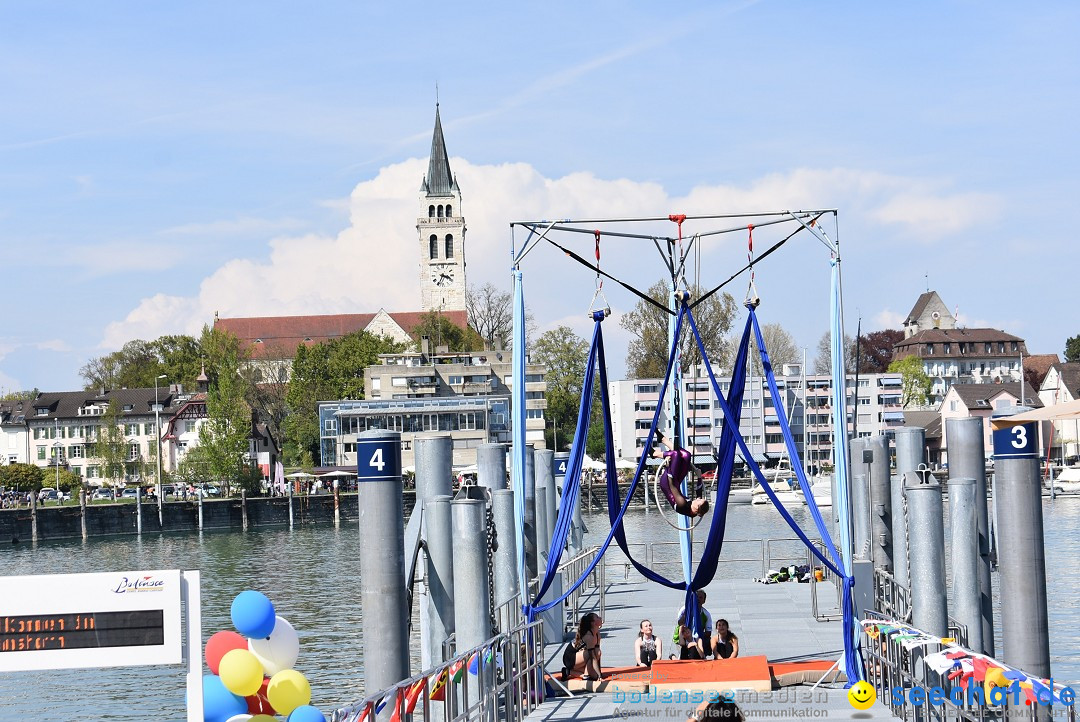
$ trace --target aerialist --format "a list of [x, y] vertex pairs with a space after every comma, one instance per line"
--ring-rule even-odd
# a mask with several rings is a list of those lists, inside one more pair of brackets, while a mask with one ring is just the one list
[[689, 500], [683, 495], [681, 488], [684, 479], [691, 468], [691, 455], [688, 450], [679, 448], [669, 449], [665, 443], [663, 434], [657, 431], [657, 445], [665, 447], [663, 452], [659, 447], [654, 449], [653, 454], [654, 458], [665, 458], [669, 461], [661, 476], [659, 485], [668, 501], [678, 513], [688, 517], [700, 517], [705, 515], [710, 507], [707, 499], [700, 497]]

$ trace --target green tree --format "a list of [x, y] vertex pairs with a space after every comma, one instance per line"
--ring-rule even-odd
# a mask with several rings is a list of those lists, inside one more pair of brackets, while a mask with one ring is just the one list
[[214, 377], [208, 388], [206, 399], [207, 418], [199, 428], [199, 444], [208, 463], [208, 470], [213, 478], [222, 481], [226, 497], [231, 494], [232, 486], [242, 478], [245, 455], [248, 451], [251, 432], [250, 411], [244, 397], [244, 384], [239, 372], [239, 360], [237, 350], [232, 348], [217, 358], [214, 367]]
[[484, 341], [476, 331], [469, 327], [461, 328], [437, 311], [431, 311], [423, 315], [421, 322], [413, 328], [410, 334], [416, 343], [418, 348], [422, 336], [427, 336], [431, 344], [430, 348], [433, 353], [438, 346], [447, 346], [450, 352], [467, 351], [479, 351], [484, 349]]
[[1075, 362], [1080, 361], [1080, 334], [1067, 339], [1066, 341], [1064, 353], [1065, 362]]
[[14, 463], [0, 467], [0, 486], [25, 492], [35, 492], [41, 488], [44, 473], [42, 468], [31, 464]]
[[[633, 378], [663, 378], [671, 348], [668, 343], [668, 321], [670, 314], [641, 299], [634, 308], [620, 318], [620, 325], [632, 334], [626, 357], [627, 374]], [[730, 330], [738, 307], [733, 297], [727, 292], [713, 295], [693, 309], [694, 318], [711, 362], [715, 365], [722, 365], [729, 360], [729, 350], [726, 335]], [[689, 328], [684, 328], [681, 344], [683, 371], [701, 360], [695, 339]], [[666, 309], [670, 295], [669, 284], [661, 279], [648, 290], [647, 295]], [[701, 296], [703, 291], [697, 286], [690, 289], [692, 299]]]
[[545, 397], [547, 404], [545, 416], [553, 421], [552, 429], [544, 429], [548, 447], [556, 450], [556, 440], [561, 448], [566, 448], [571, 442], [576, 428], [589, 345], [584, 339], [578, 336], [568, 326], [560, 326], [542, 334], [531, 347], [531, 360], [546, 367], [545, 379], [547, 386]]
[[35, 399], [40, 393], [39, 389], [35, 388], [31, 390], [9, 391], [0, 391], [0, 401], [6, 402], [9, 401], [25, 401]]
[[908, 356], [904, 358], [894, 361], [889, 365], [888, 372], [893, 373], [900, 373], [902, 377], [902, 403], [905, 408], [912, 405], [917, 406], [925, 405], [929, 399], [933, 381], [924, 371], [922, 360], [916, 356]]
[[180, 383], [189, 388], [193, 387], [196, 378], [200, 372], [200, 359], [205, 355], [199, 341], [189, 335], [166, 335], [152, 341], [137, 339], [128, 342], [120, 350], [90, 360], [79, 370], [87, 390], [126, 388], [152, 388], [158, 376], [165, 374], [167, 383]]
[[101, 461], [101, 471], [104, 478], [113, 481], [115, 485], [123, 485], [126, 470], [125, 466], [128, 454], [128, 446], [124, 432], [122, 410], [115, 400], [111, 400], [105, 412], [101, 415], [100, 425], [97, 429], [97, 437], [94, 446], [96, 455]]

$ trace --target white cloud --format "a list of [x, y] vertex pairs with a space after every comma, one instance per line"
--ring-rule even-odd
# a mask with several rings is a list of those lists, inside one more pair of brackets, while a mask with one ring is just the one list
[[922, 193], [904, 193], [896, 196], [878, 208], [873, 217], [884, 223], [901, 223], [920, 229], [920, 237], [926, 240], [933, 240], [941, 236], [959, 231], [976, 224], [992, 221], [998, 216], [999, 208], [997, 198], [989, 194], [977, 193], [964, 193], [936, 197]]
[[888, 308], [884, 308], [873, 317], [873, 321], [879, 329], [902, 329], [906, 316], [905, 314], [896, 312]]
[[[416, 191], [428, 165], [426, 159], [411, 159], [382, 168], [374, 178], [357, 184], [349, 199], [349, 225], [337, 235], [276, 236], [268, 242], [266, 257], [230, 260], [201, 282], [196, 294], [186, 297], [158, 295], [142, 300], [125, 318], [108, 325], [101, 347], [116, 348], [132, 338], [152, 338], [164, 333], [196, 333], [219, 312], [222, 317], [366, 312], [379, 309], [414, 310], [419, 306], [419, 245], [414, 220], [422, 209]], [[664, 214], [673, 209], [690, 214], [830, 206], [838, 206], [864, 224], [870, 219], [927, 224], [934, 213], [942, 214], [941, 225], [953, 231], [980, 220], [977, 212], [949, 212], [950, 194], [934, 195], [926, 181], [851, 169], [802, 169], [768, 175], [744, 187], [713, 185], [696, 187], [686, 197], [672, 197], [658, 183], [601, 179], [586, 171], [548, 179], [528, 164], [474, 165], [460, 158], [450, 161], [464, 192], [462, 211], [467, 220], [466, 253], [470, 283], [492, 282], [509, 288], [511, 221], [523, 219], [633, 217]], [[577, 319], [575, 329], [589, 326], [583, 313], [593, 293], [593, 276], [549, 247], [540, 247], [527, 259], [527, 297], [542, 332], [553, 325], [547, 318]], [[660, 276], [633, 254], [615, 253], [620, 239], [606, 240], [605, 269], [638, 276], [629, 280], [647, 287]], [[900, 207], [914, 208], [915, 199], [922, 199], [920, 214], [899, 214]], [[885, 309], [877, 318], [891, 327], [897, 315]], [[571, 240], [588, 245], [591, 255], [591, 236], [575, 237]], [[526, 235], [519, 228], [514, 235], [519, 248]], [[669, 223], [662, 232], [674, 232]]]
[[176, 264], [180, 256], [180, 250], [166, 246], [131, 240], [132, 241], [112, 241], [92, 246], [78, 246], [66, 251], [65, 263], [77, 267], [93, 275], [109, 275], [127, 272], [159, 271], [168, 270]]
[[211, 236], [213, 237], [264, 234], [274, 234], [297, 229], [301, 227], [301, 221], [292, 218], [272, 219], [249, 217], [239, 217], [234, 219], [225, 219], [202, 223], [191, 223], [164, 229], [159, 232], [163, 235]]

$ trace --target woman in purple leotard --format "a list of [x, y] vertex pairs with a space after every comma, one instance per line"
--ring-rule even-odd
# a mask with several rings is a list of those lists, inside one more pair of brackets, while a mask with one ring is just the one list
[[669, 459], [667, 465], [661, 476], [659, 485], [668, 501], [677, 512], [685, 516], [692, 517], [704, 516], [710, 507], [707, 499], [699, 497], [689, 501], [683, 494], [681, 488], [683, 480], [689, 472], [691, 467], [691, 453], [685, 449], [668, 449], [662, 434], [658, 432], [657, 444], [664, 447], [664, 451], [658, 448], [653, 451], [653, 457]]

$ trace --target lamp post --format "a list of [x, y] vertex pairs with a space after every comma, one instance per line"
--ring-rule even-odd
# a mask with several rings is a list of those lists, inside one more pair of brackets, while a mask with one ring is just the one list
[[161, 407], [158, 398], [158, 381], [167, 378], [167, 375], [162, 374], [155, 377], [155, 397], [154, 410], [155, 414], [156, 460], [156, 493], [159, 522], [159, 529], [163, 524], [163, 510], [161, 474], [161, 442], [160, 413]]

